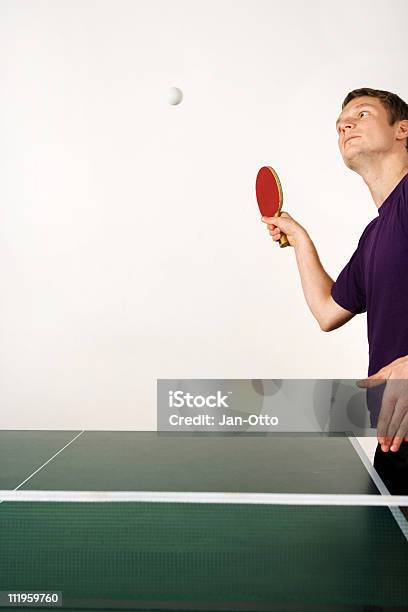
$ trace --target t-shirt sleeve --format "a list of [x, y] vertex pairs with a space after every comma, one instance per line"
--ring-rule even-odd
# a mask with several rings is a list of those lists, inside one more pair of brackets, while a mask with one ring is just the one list
[[331, 294], [334, 300], [343, 308], [355, 314], [359, 314], [366, 311], [366, 299], [364, 281], [362, 259], [361, 238], [358, 246], [349, 261], [340, 273], [331, 290]]

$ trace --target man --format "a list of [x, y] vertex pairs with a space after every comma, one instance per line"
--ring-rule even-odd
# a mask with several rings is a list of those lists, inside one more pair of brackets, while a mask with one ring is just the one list
[[336, 123], [339, 148], [346, 166], [360, 175], [367, 185], [378, 211], [378, 216], [368, 224], [361, 235], [357, 248], [334, 283], [323, 267], [313, 243], [306, 230], [285, 212], [281, 217], [263, 218], [274, 241], [278, 241], [282, 232], [287, 235], [290, 245], [294, 247], [303, 290], [308, 306], [323, 331], [331, 331], [345, 324], [355, 315], [367, 311], [369, 354], [368, 378], [358, 384], [369, 389], [387, 381], [377, 430], [378, 442], [374, 464], [392, 494], [408, 494], [408, 382], [401, 386], [404, 379], [408, 379], [408, 105], [394, 93], [362, 87], [349, 93], [342, 104], [342, 111]]

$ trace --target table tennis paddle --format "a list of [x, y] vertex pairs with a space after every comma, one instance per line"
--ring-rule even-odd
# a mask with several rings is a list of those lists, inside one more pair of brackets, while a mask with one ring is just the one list
[[[281, 184], [278, 176], [274, 169], [270, 166], [264, 166], [258, 171], [256, 182], [256, 195], [259, 208], [261, 215], [267, 217], [280, 216], [281, 209], [283, 204], [283, 193]], [[289, 246], [289, 242], [286, 235], [282, 233], [279, 242], [280, 248]]]

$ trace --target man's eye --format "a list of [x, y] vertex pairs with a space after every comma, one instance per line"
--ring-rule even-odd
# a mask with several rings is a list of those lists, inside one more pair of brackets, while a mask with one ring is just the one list
[[[370, 111], [364, 110], [362, 111], [360, 111], [358, 115], [359, 117], [364, 113], [370, 113]], [[337, 133], [340, 134], [340, 125], [337, 129]]]

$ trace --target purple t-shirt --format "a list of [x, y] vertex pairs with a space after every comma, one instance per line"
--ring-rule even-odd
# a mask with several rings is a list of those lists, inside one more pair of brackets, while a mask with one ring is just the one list
[[372, 374], [395, 359], [408, 354], [408, 173], [403, 178], [385, 200], [378, 210], [378, 216], [369, 223], [360, 237], [357, 248], [332, 287], [331, 294], [334, 300], [342, 307], [356, 314], [367, 311], [367, 320], [369, 351], [369, 362], [368, 375]]

